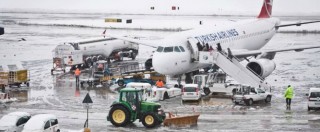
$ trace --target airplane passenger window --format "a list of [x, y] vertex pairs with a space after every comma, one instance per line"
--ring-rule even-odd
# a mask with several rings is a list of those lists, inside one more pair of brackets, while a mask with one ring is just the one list
[[181, 52], [178, 46], [175, 46], [174, 49], [175, 52]]
[[162, 52], [163, 51], [163, 47], [159, 46], [157, 49], [157, 52]]
[[173, 47], [165, 47], [164, 50], [164, 52], [173, 52]]
[[185, 52], [184, 48], [181, 46], [178, 47], [180, 48], [182, 52]]

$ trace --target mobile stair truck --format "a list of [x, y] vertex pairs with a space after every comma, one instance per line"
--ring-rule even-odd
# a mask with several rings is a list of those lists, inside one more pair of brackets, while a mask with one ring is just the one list
[[224, 52], [220, 52], [216, 50], [214, 50], [210, 52], [200, 51], [199, 56], [199, 63], [211, 64], [213, 65], [214, 64], [220, 67], [223, 71], [234, 79], [241, 84], [245, 84], [254, 87], [258, 87], [266, 89], [270, 88], [270, 87], [267, 82], [265, 82], [264, 78], [257, 74], [249, 68], [244, 66], [240, 64], [240, 60], [236, 58], [236, 56], [229, 55], [232, 57], [227, 56]]
[[23, 67], [24, 66], [20, 63], [16, 63], [14, 64], [4, 64], [0, 65], [0, 88], [4, 88], [3, 89], [7, 86], [12, 87], [10, 86], [15, 86], [20, 87], [22, 83], [23, 84], [24, 84], [28, 87], [29, 87], [30, 75], [27, 69]]

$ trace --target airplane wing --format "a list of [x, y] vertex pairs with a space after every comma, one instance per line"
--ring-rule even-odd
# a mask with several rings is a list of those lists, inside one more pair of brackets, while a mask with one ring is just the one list
[[159, 44], [157, 43], [155, 43], [155, 41], [142, 40], [133, 38], [120, 36], [110, 35], [106, 35], [106, 36], [122, 40], [137, 44], [143, 45], [155, 48], [157, 48]]
[[320, 48], [320, 45], [309, 45], [307, 46], [298, 46], [286, 48], [281, 49], [269, 50], [260, 50], [244, 51], [234, 51], [232, 52], [233, 56], [236, 56], [238, 58], [243, 58], [253, 56], [257, 56], [263, 54], [274, 54], [278, 52], [293, 51], [298, 51], [296, 52], [302, 51], [306, 49]]
[[274, 27], [278, 28], [281, 27], [294, 26], [300, 26], [304, 24], [316, 23], [320, 22], [320, 21], [310, 21], [308, 22], [301, 22], [290, 24], [278, 25]]

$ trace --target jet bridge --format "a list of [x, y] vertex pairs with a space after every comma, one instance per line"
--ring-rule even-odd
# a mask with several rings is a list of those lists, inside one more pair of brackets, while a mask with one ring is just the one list
[[210, 52], [204, 51], [200, 51], [199, 54], [199, 63], [215, 64], [219, 66], [223, 71], [229, 75], [234, 79], [240, 83], [242, 84], [246, 84], [255, 87], [269, 88], [268, 84], [266, 83], [262, 77], [256, 74], [251, 70], [245, 67], [241, 64], [238, 62], [240, 62], [236, 57], [232, 56], [227, 57], [226, 53], [217, 51], [218, 50], [215, 50]]

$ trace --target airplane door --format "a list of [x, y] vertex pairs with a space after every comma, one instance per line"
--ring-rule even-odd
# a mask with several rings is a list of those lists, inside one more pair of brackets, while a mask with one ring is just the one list
[[199, 59], [199, 51], [197, 45], [197, 44], [199, 41], [194, 38], [190, 37], [189, 39], [188, 37], [188, 47], [191, 53], [191, 62], [198, 61]]

